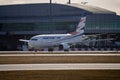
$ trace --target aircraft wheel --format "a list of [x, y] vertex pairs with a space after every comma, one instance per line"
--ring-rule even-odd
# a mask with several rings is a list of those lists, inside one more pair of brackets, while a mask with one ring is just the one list
[[48, 51], [51, 52], [53, 51], [53, 48], [49, 48]]
[[64, 51], [70, 51], [68, 49], [64, 49]]
[[33, 51], [37, 52], [39, 50], [36, 49]]
[[59, 45], [59, 50], [63, 50], [63, 45]]

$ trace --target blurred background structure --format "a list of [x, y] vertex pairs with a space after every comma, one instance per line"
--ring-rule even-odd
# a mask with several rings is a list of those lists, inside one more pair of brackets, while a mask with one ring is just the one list
[[[68, 3], [70, 4], [60, 4], [54, 3], [48, 4], [50, 3], [29, 4], [25, 4], [7, 5], [1, 5], [0, 8], [0, 50], [21, 50], [22, 45], [27, 45], [20, 42], [19, 43], [19, 39], [29, 39], [33, 36], [39, 34], [61, 34], [68, 33], [74, 30], [75, 30], [76, 27], [82, 14], [85, 12], [87, 13], [87, 19], [86, 23], [85, 34], [104, 34], [102, 35], [97, 37], [96, 39], [107, 38], [114, 38], [115, 40], [111, 42], [112, 41], [107, 41], [94, 43], [90, 43], [88, 47], [96, 47], [101, 48], [106, 47], [116, 47], [116, 43], [118, 43], [117, 46], [119, 44], [120, 40], [120, 16], [116, 15], [116, 13], [102, 8], [93, 6], [83, 4], [73, 4], [69, 2]], [[80, 45], [76, 47], [78, 47], [87, 47], [83, 45], [81, 46]]]

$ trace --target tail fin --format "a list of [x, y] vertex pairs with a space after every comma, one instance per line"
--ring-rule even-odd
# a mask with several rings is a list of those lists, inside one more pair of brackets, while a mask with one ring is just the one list
[[75, 31], [70, 34], [74, 35], [80, 33], [82, 33], [80, 34], [84, 33], [85, 25], [86, 20], [86, 16], [85, 16], [81, 17], [81, 18], [77, 27]]

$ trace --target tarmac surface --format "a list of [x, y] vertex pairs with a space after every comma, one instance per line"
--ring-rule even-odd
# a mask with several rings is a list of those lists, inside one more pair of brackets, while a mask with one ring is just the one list
[[87, 52], [89, 51], [71, 52], [61, 52], [63, 51], [57, 52], [41, 52], [27, 51], [21, 52], [23, 51], [9, 51], [11, 52], [6, 51], [2, 51], [1, 53], [0, 51], [0, 80], [120, 80], [120, 55], [118, 50], [118, 52], [104, 51], [93, 51]]
[[82, 63], [76, 64], [78, 63], [74, 64], [73, 63], [71, 64], [8, 64], [0, 65], [0, 71], [16, 71], [20, 70], [18, 71], [23, 70], [120, 70], [120, 64], [114, 63], [115, 64], [111, 63], [106, 63], [108, 64], [104, 63]]
[[0, 71], [0, 80], [120, 80], [120, 70], [24, 70], [22, 71]]
[[12, 54], [6, 53], [8, 54], [0, 54], [0, 56], [41, 56], [42, 57], [47, 56], [51, 57], [49, 56], [120, 56], [120, 54], [102, 54], [104, 53], [98, 54], [86, 54], [88, 53], [84, 54], [79, 54], [81, 53], [77, 54], [19, 54], [21, 53], [17, 54]]
[[120, 53], [120, 51], [52, 51], [54, 52], [50, 51], [52, 52], [44, 51], [36, 51], [38, 52], [32, 51], [0, 51], [0, 54], [85, 54], [86, 53], [90, 54], [94, 54], [98, 53], [96, 54], [100, 53], [101, 55], [101, 53], [105, 54], [114, 53]]
[[28, 52], [30, 53], [23, 52], [22, 55], [20, 51], [18, 54], [18, 51], [16, 55], [15, 52], [8, 52], [10, 53], [6, 52], [8, 53], [1, 53], [0, 56], [0, 64], [36, 64], [51, 63], [120, 63], [120, 54], [116, 53], [100, 53], [102, 54], [98, 53], [98, 55], [95, 51], [94, 54], [92, 51], [92, 54], [88, 54], [88, 52], [83, 54], [82, 52], [82, 55], [80, 51], [79, 54], [75, 52], [74, 51], [74, 55], [73, 52], [69, 54], [62, 52], [64, 53], [63, 55], [61, 51], [61, 53], [56, 54], [58, 53], [54, 54], [52, 51], [52, 55], [50, 52], [50, 55], [47, 51], [47, 53], [35, 53], [35, 54]]

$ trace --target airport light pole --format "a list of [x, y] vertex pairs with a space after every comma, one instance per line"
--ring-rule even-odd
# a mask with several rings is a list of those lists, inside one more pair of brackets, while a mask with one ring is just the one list
[[52, 0], [49, 1], [51, 5], [52, 1]]
[[[50, 6], [49, 10], [50, 8], [49, 12], [50, 10], [49, 16], [49, 21], [50, 19], [49, 23], [50, 21], [50, 26], [53, 26], [52, 13], [52, 0], [48, 1], [50, 2]], [[49, 27], [50, 33], [52, 32], [50, 28]]]
[[51, 16], [52, 4], [52, 0], [49, 0], [50, 6], [50, 16]]
[[71, 4], [71, 0], [69, 0], [68, 4]]

